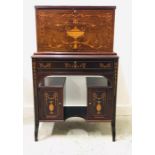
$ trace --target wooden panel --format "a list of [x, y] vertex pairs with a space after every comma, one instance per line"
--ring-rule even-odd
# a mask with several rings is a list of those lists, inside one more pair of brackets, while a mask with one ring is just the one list
[[38, 52], [46, 52], [50, 51], [59, 52], [71, 52], [75, 51], [80, 52], [100, 52], [98, 51], [105, 52], [113, 52], [113, 44], [114, 22], [114, 14], [115, 8], [110, 8], [90, 9], [89, 8], [85, 9], [74, 8], [60, 9], [49, 8], [43, 7], [45, 8], [36, 8], [36, 14], [37, 36], [37, 42]]
[[[34, 93], [35, 127], [35, 140], [37, 140], [38, 132], [39, 122], [44, 121], [52, 121], [63, 120], [74, 116], [78, 116], [88, 120], [89, 121], [111, 121], [112, 126], [113, 142], [115, 139], [115, 125], [116, 105], [117, 83], [118, 59], [118, 55], [85, 55], [33, 55], [32, 58], [33, 80]], [[56, 103], [63, 103], [63, 92], [59, 90], [63, 88], [55, 88], [63, 85], [58, 82], [53, 89], [53, 81], [48, 82], [47, 87], [45, 82], [43, 87], [39, 85], [42, 80], [47, 76], [51, 76], [52, 75], [98, 75], [105, 76], [108, 80], [108, 87], [104, 88], [107, 84], [101, 85], [97, 83], [90, 84], [92, 85], [87, 85], [88, 89], [88, 103], [87, 107], [63, 107], [63, 105]], [[80, 63], [88, 63], [85, 65], [91, 69], [84, 69], [78, 68], [78, 66], [82, 67]], [[69, 63], [68, 67], [62, 70], [58, 70], [63, 66], [64, 68], [64, 62]], [[52, 104], [49, 108], [50, 102], [54, 100], [52, 99], [55, 98], [54, 109]], [[99, 98], [103, 98], [102, 105], [98, 105]], [[93, 69], [94, 67], [96, 68], [102, 61], [101, 69]], [[105, 69], [110, 68], [112, 63], [112, 69]], [[72, 68], [75, 64], [75, 68], [73, 70]], [[46, 98], [51, 98], [47, 101]], [[58, 94], [58, 101], [57, 98], [57, 92]]]
[[40, 88], [39, 101], [40, 102], [39, 105], [40, 106], [39, 110], [40, 120], [63, 120], [63, 89], [61, 88]]
[[112, 100], [113, 102], [112, 87], [110, 83], [109, 84], [109, 79], [105, 77], [87, 77], [87, 92], [88, 92], [87, 96], [88, 100], [87, 113], [88, 114], [87, 117], [88, 120], [94, 120], [92, 119], [99, 120], [108, 120], [112, 119]]
[[112, 90], [109, 88], [88, 88], [88, 98], [87, 115], [87, 119], [90, 120], [108, 120], [112, 119], [112, 96], [110, 95]]
[[38, 70], [42, 69], [53, 70], [69, 70], [67, 69], [72, 70], [95, 70], [93, 69], [109, 70], [111, 69], [112, 71], [114, 64], [113, 66], [113, 62], [112, 60], [98, 61], [78, 61], [74, 60], [76, 61], [41, 61], [36, 63]]

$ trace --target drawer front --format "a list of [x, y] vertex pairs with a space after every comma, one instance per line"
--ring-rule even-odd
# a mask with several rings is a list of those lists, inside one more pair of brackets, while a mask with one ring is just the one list
[[112, 89], [110, 88], [88, 88], [88, 97], [87, 114], [87, 119], [90, 120], [111, 120], [112, 118], [112, 112], [113, 108], [112, 103]]
[[74, 70], [88, 70], [99, 69], [103, 69], [108, 70], [113, 69], [113, 61], [111, 60], [107, 60], [105, 61], [52, 61], [46, 62], [48, 61], [42, 61], [37, 63], [37, 69], [44, 69], [61, 70], [67, 70], [65, 69]]
[[40, 96], [39, 103], [39, 109], [40, 119], [45, 120], [63, 120], [63, 89], [61, 88], [39, 88], [39, 98]]

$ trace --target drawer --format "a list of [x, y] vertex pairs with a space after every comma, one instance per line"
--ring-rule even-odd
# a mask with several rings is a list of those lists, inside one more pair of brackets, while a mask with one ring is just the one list
[[74, 70], [86, 70], [99, 69], [103, 69], [108, 70], [113, 69], [113, 62], [112, 60], [100, 61], [78, 61], [74, 60], [76, 61], [47, 61], [49, 62], [45, 61], [42, 61], [37, 63], [37, 69], [44, 69], [61, 70], [67, 70], [65, 69]]

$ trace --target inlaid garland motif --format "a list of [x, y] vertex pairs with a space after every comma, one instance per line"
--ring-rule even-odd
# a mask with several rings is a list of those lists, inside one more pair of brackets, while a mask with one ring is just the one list
[[93, 51], [104, 51], [108, 52], [113, 50], [113, 11], [111, 10], [56, 10], [38, 10], [37, 13], [37, 29], [38, 51], [65, 51], [67, 52], [69, 50], [74, 51], [88, 51], [86, 50]]

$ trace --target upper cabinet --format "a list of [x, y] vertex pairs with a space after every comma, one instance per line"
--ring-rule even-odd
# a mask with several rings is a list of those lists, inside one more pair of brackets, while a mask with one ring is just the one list
[[45, 6], [36, 6], [36, 16], [37, 38], [37, 52], [61, 52], [68, 53], [72, 52], [76, 53], [89, 52], [95, 53], [99, 52], [104, 54], [105, 53], [109, 53], [109, 54], [113, 52], [113, 46], [114, 28], [115, 6], [85, 7], [76, 6], [65, 7], [51, 6], [53, 7]]

